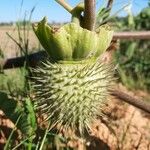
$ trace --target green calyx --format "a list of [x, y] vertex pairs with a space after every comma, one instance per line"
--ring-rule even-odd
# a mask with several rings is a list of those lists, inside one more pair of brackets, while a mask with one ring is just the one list
[[52, 27], [47, 24], [47, 21], [45, 17], [42, 21], [37, 24], [33, 24], [33, 29], [40, 42], [43, 47], [47, 52], [52, 60], [56, 62], [61, 61], [78, 61], [86, 59], [90, 57], [95, 58], [96, 59], [106, 50], [110, 44], [111, 40], [112, 40], [113, 32], [108, 25], [104, 25], [99, 28], [98, 30], [99, 32], [90, 31], [82, 28], [79, 24], [73, 23], [69, 23], [57, 29]]

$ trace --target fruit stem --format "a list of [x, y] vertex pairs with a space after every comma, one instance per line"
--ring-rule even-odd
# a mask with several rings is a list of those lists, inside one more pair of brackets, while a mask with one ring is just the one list
[[111, 10], [113, 4], [113, 0], [108, 0], [107, 7], [106, 8]]
[[73, 9], [71, 12], [72, 16], [72, 22], [79, 24], [81, 27], [83, 24], [83, 15], [82, 17], [81, 13], [84, 12], [84, 4], [82, 3], [80, 3], [74, 8]]
[[54, 0], [61, 5], [63, 7], [64, 7], [70, 14], [73, 8], [64, 0]]
[[94, 0], [84, 0], [85, 9], [84, 10], [84, 20], [83, 27], [91, 31], [94, 30], [95, 26], [96, 15], [95, 11], [96, 13], [96, 1]]
[[[74, 9], [66, 2], [64, 1], [66, 0], [54, 0], [58, 3], [63, 7], [71, 14], [72, 14], [73, 18], [76, 18], [76, 20], [79, 20], [81, 26], [86, 29], [91, 31], [94, 30], [95, 26], [96, 15], [95, 11], [96, 13], [96, 1], [94, 0], [84, 0], [84, 2], [85, 8], [83, 12], [84, 12], [83, 18], [79, 13], [78, 9], [76, 9], [77, 11], [75, 14], [75, 9]], [[82, 14], [82, 11], [81, 12]]]

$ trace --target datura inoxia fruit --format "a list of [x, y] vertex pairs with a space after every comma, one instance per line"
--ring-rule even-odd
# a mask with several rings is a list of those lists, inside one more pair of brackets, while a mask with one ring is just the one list
[[50, 60], [45, 60], [37, 68], [33, 70], [33, 81], [32, 85], [34, 89], [35, 95], [35, 103], [37, 110], [46, 115], [48, 120], [50, 120], [52, 125], [57, 125], [62, 126], [67, 129], [68, 128], [78, 130], [81, 134], [86, 129], [88, 130], [93, 121], [99, 116], [103, 115], [101, 111], [104, 105], [107, 100], [108, 93], [108, 89], [111, 88], [112, 84], [114, 68], [111, 64], [106, 64], [99, 59], [109, 46], [113, 36], [113, 32], [108, 25], [101, 26], [97, 32], [87, 30], [74, 23], [70, 23], [63, 26], [57, 29], [52, 27], [48, 25], [45, 18], [42, 21], [35, 25], [33, 25], [33, 29], [41, 44], [48, 54]]

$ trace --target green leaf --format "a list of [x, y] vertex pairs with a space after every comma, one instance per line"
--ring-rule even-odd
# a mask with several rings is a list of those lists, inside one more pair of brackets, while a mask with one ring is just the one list
[[21, 116], [17, 124], [17, 128], [20, 129], [22, 133], [26, 135], [30, 135], [33, 134], [36, 129], [36, 121], [34, 111], [30, 101], [28, 98], [26, 99], [24, 107], [23, 106], [20, 102], [13, 99], [14, 98], [9, 98], [7, 94], [3, 92], [0, 92], [0, 108], [10, 120], [14, 123], [16, 123], [17, 119]]

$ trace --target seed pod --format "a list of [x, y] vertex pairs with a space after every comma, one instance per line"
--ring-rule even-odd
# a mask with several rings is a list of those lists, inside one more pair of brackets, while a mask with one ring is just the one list
[[33, 28], [37, 36], [43, 47], [47, 52], [50, 58], [50, 60], [45, 61], [37, 68], [33, 70], [33, 77], [32, 86], [34, 89], [35, 96], [34, 100], [37, 111], [47, 116], [47, 120], [50, 120], [52, 126], [58, 125], [63, 126], [66, 130], [70, 127], [73, 130], [78, 130], [81, 135], [83, 135], [85, 130], [89, 130], [91, 125], [96, 118], [103, 115], [101, 110], [107, 101], [107, 97], [109, 93], [108, 89], [112, 87], [113, 79], [114, 67], [99, 60], [99, 56], [105, 52], [109, 45], [111, 41], [113, 33], [107, 25], [99, 27], [98, 32], [91, 31], [81, 28], [78, 24], [72, 23], [67, 24], [57, 30], [47, 25], [45, 17], [38, 25], [33, 25]]
[[79, 130], [82, 135], [85, 129], [88, 130], [90, 126], [97, 117], [103, 115], [101, 110], [107, 101], [108, 89], [111, 88], [113, 79], [113, 69], [112, 65], [104, 64], [102, 62], [88, 63], [79, 62], [74, 64], [61, 64], [55, 63], [57, 64], [53, 64], [48, 61], [42, 65], [38, 68], [33, 71], [34, 75], [32, 85], [34, 89], [35, 95], [35, 102], [37, 110], [43, 114], [46, 114], [47, 119], [51, 121], [52, 125], [61, 125], [66, 129], [70, 127], [74, 130]]

